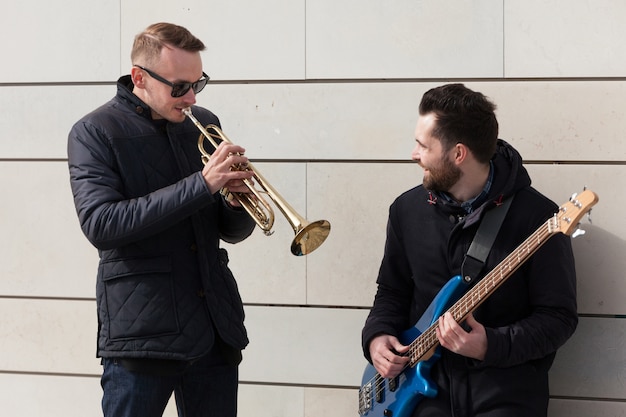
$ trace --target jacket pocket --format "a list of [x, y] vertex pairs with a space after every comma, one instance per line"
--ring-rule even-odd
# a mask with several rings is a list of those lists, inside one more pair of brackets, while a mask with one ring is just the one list
[[224, 296], [215, 300], [216, 305], [219, 307], [220, 314], [216, 318], [216, 325], [220, 331], [220, 335], [223, 337], [225, 342], [236, 349], [243, 349], [248, 343], [247, 333], [244, 324], [245, 315], [241, 298], [236, 281], [228, 265], [228, 255], [226, 249], [220, 248], [218, 251], [219, 273], [225, 290]]
[[117, 259], [104, 262], [100, 265], [102, 278], [104, 283], [104, 302], [107, 314], [103, 321], [108, 325], [108, 335], [111, 340], [116, 340], [136, 338], [146, 338], [178, 333], [179, 328], [175, 305], [174, 292], [171, 269], [171, 261], [169, 257], [153, 257], [151, 258], [137, 258]]
[[237, 283], [228, 265], [229, 261], [228, 254], [226, 250], [221, 247], [218, 251], [218, 257], [220, 268], [220, 274], [228, 294], [228, 303], [230, 308], [237, 318], [243, 322], [244, 316], [243, 303], [239, 292]]

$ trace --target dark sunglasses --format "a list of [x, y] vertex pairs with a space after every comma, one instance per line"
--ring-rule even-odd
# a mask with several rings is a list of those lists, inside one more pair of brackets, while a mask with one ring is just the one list
[[200, 93], [206, 85], [210, 78], [206, 73], [202, 72], [202, 78], [195, 82], [185, 82], [173, 83], [167, 80], [159, 75], [148, 69], [139, 65], [134, 65], [137, 67], [146, 72], [153, 78], [171, 87], [172, 87], [171, 96], [174, 97], [183, 97], [191, 88], [195, 94]]

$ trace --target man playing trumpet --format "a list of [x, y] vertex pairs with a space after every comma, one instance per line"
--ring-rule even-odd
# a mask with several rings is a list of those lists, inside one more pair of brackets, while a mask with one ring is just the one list
[[104, 391], [102, 405], [105, 416], [161, 416], [173, 391], [180, 416], [236, 416], [238, 369], [242, 349], [248, 344], [242, 304], [235, 281], [229, 269], [227, 252], [220, 248], [220, 240], [236, 244], [252, 234], [255, 223], [236, 200], [228, 201], [218, 192], [225, 187], [233, 192], [250, 192], [242, 180], [252, 178], [252, 171], [230, 169], [234, 165], [249, 163], [241, 146], [224, 142], [217, 146], [206, 165], [201, 160], [197, 146], [198, 130], [182, 111], [190, 107], [202, 123], [220, 125], [214, 113], [195, 105], [197, 96], [210, 79], [203, 71], [200, 53], [206, 46], [184, 27], [158, 22], [136, 36], [131, 54], [132, 64], [131, 73], [118, 79], [116, 97], [76, 122], [68, 136], [68, 155], [71, 186], [81, 227], [88, 240], [98, 249], [100, 259], [97, 276], [98, 340], [97, 356], [102, 358], [103, 372], [101, 383]]

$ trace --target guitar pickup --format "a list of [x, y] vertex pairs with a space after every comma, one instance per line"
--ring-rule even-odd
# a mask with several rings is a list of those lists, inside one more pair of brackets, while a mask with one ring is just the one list
[[394, 392], [397, 390], [399, 381], [398, 378], [399, 377], [396, 377], [388, 379], [389, 390], [390, 392]]
[[375, 401], [379, 403], [380, 403], [384, 402], [385, 398], [385, 380], [380, 374], [376, 374], [375, 381]]

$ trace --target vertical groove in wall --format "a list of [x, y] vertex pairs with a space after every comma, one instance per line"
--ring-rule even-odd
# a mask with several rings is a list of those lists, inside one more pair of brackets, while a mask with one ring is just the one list
[[[305, 206], [305, 211], [303, 215], [305, 219], [308, 219], [309, 214], [308, 213], [308, 198], [309, 194], [308, 189], [308, 170], [309, 164], [308, 162], [304, 164], [305, 176], [304, 175], [305, 184], [304, 182], [305, 192], [305, 201], [304, 208]], [[309, 277], [308, 270], [309, 272], [308, 256], [304, 256], [305, 270], [305, 277], [304, 293], [305, 301], [308, 305], [309, 301], [308, 292], [309, 287], [308, 283]]]
[[308, 77], [307, 68], [307, 2], [308, 1], [304, 0], [303, 22], [304, 32], [304, 49], [303, 47], [304, 53], [303, 59], [304, 61], [303, 63], [304, 67], [304, 77], [305, 81]]
[[122, 10], [122, 0], [119, 0], [118, 5], [120, 11], [119, 20], [119, 28], [120, 32], [119, 41], [119, 62], [118, 73], [120, 76], [123, 72], [122, 65], [123, 58], [122, 60], [122, 51], [124, 51], [123, 45], [122, 44], [123, 40], [122, 31], [122, 17], [123, 13], [121, 12]]
[[502, 56], [502, 78], [505, 79], [507, 75], [506, 72], [506, 29], [505, 31], [506, 23], [506, 0], [502, 0]]

